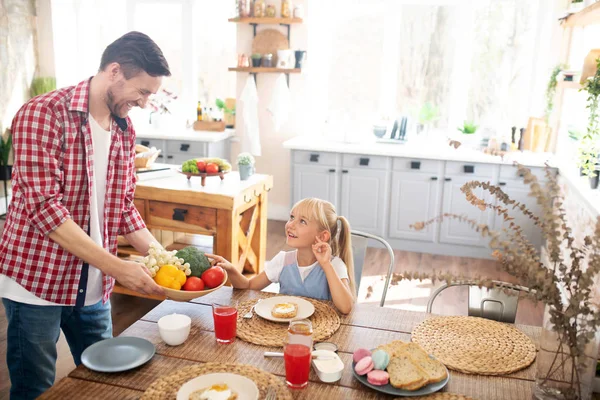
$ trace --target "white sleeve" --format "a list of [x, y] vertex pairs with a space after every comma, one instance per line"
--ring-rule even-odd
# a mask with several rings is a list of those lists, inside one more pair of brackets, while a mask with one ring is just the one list
[[346, 265], [341, 258], [337, 257], [334, 257], [331, 262], [334, 269], [336, 273], [340, 279], [349, 279], [348, 273]]
[[272, 283], [278, 283], [280, 275], [284, 266], [285, 252], [281, 251], [271, 260], [266, 262], [265, 265], [264, 270], [267, 277]]

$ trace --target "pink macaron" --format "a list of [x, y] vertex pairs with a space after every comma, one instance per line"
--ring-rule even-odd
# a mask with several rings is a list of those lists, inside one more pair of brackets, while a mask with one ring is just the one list
[[371, 351], [368, 350], [364, 348], [360, 348], [356, 350], [355, 350], [353, 354], [353, 360], [356, 364], [357, 363], [362, 359], [368, 356], [371, 356]]
[[367, 377], [367, 381], [372, 384], [375, 385], [380, 386], [388, 384], [389, 380], [389, 375], [386, 371], [378, 370], [373, 370], [368, 373]]
[[365, 375], [371, 371], [372, 371], [374, 367], [372, 359], [370, 356], [369, 356], [362, 358], [355, 366], [355, 370], [358, 375]]

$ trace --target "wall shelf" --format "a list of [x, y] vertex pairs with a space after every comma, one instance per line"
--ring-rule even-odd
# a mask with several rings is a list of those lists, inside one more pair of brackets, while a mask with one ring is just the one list
[[595, 24], [600, 24], [600, 2], [596, 2], [576, 13], [574, 13], [566, 17], [564, 24], [571, 27], [576, 26], [583, 26]]
[[278, 68], [270, 67], [233, 67], [228, 69], [230, 71], [241, 72], [245, 72], [254, 74], [259, 73], [283, 73], [287, 74], [294, 73], [301, 73], [301, 69], [297, 68], [291, 69]]
[[260, 18], [250, 17], [245, 17], [243, 18], [231, 18], [227, 21], [235, 23], [252, 24], [280, 24], [284, 25], [295, 24], [299, 24], [303, 23], [303, 18], [289, 18], [267, 17]]

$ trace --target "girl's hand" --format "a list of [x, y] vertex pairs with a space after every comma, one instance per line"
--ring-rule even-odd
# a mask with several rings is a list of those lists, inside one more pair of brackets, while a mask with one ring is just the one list
[[234, 269], [235, 269], [234, 265], [224, 258], [220, 256], [207, 253], [205, 253], [206, 257], [210, 258], [214, 260], [213, 265], [214, 266], [219, 266], [229, 272], [230, 271]]
[[317, 243], [312, 245], [312, 249], [315, 256], [320, 265], [324, 264], [331, 261], [332, 249], [328, 243], [321, 241], [317, 236], [316, 241]]

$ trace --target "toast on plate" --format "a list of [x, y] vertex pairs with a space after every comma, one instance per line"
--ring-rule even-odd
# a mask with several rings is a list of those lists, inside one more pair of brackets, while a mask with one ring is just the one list
[[273, 317], [278, 318], [291, 318], [296, 317], [298, 310], [298, 304], [289, 302], [291, 303], [283, 303], [275, 304], [272, 309], [271, 313]]
[[387, 367], [387, 370], [390, 377], [390, 384], [395, 388], [407, 390], [416, 390], [426, 385], [429, 377], [426, 371], [416, 364], [408, 354], [400, 354], [400, 355], [391, 359]]
[[443, 364], [437, 360], [430, 357], [422, 347], [416, 343], [408, 343], [404, 348], [404, 352], [410, 356], [414, 362], [426, 372], [428, 376], [428, 382], [425, 384], [437, 383], [447, 378], [447, 371]]

